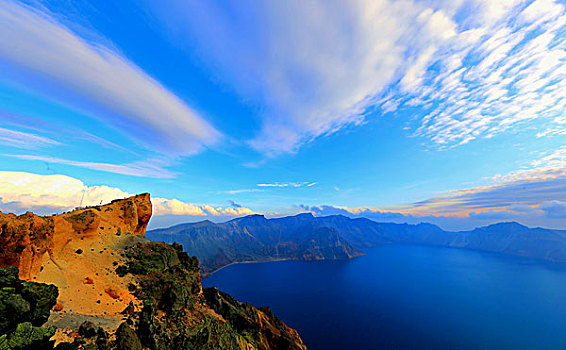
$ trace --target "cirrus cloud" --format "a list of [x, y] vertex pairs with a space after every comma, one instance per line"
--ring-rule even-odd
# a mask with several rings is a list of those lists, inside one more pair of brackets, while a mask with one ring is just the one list
[[316, 185], [318, 183], [314, 182], [283, 182], [285, 183], [278, 182], [275, 182], [271, 183], [260, 183], [256, 185], [259, 187], [265, 187], [282, 188], [289, 187], [294, 188], [307, 187], [311, 187]]
[[154, 160], [138, 161], [126, 164], [117, 164], [97, 162], [90, 162], [69, 160], [53, 157], [30, 155], [25, 155], [3, 154], [2, 156], [26, 160], [32, 160], [65, 165], [118, 174], [140, 177], [163, 178], [174, 178], [177, 174], [166, 169], [158, 163], [160, 161]]
[[12, 147], [27, 149], [32, 149], [50, 146], [54, 146], [61, 145], [61, 143], [46, 137], [30, 133], [8, 129], [0, 127], [0, 144], [5, 145]]
[[262, 124], [256, 136], [248, 142], [255, 149], [269, 156], [295, 151], [314, 139], [366, 121], [368, 114], [377, 109], [383, 112], [408, 111], [414, 116], [410, 121], [412, 134], [428, 139], [434, 146], [449, 147], [466, 143], [477, 138], [488, 138], [531, 122], [536, 122], [535, 135], [559, 135], [564, 132], [566, 101], [566, 39], [562, 32], [566, 17], [564, 4], [551, 0], [519, 1], [460, 0], [456, 1], [392, 1], [388, 0], [255, 2], [234, 0], [226, 7], [208, 2], [176, 0], [152, 8], [175, 43], [185, 46], [188, 41], [197, 46], [203, 61], [225, 82], [252, 103], [263, 106]]
[[182, 100], [128, 59], [112, 48], [87, 40], [73, 32], [62, 24], [51, 14], [14, 1], [4, 0], [0, 9], [0, 60], [7, 78], [12, 79], [21, 72], [34, 81], [33, 88], [41, 93], [82, 111], [86, 111], [94, 117], [109, 123], [148, 148], [172, 156], [183, 156], [192, 154], [213, 143], [219, 138], [220, 133], [205, 120], [197, 111], [185, 104]]

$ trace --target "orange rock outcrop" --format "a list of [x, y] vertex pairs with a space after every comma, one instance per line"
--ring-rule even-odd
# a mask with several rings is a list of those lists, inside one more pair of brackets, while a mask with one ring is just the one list
[[87, 240], [87, 244], [93, 238], [101, 235], [103, 239], [113, 234], [130, 233], [143, 236], [152, 213], [152, 208], [148, 193], [120, 200], [116, 200], [106, 205], [92, 207], [55, 216], [41, 217], [30, 212], [20, 215], [0, 213], [0, 267], [16, 265], [19, 269], [21, 278], [28, 280], [38, 276], [41, 268], [46, 258], [56, 263], [59, 258], [70, 253], [66, 248], [70, 243]]
[[[58, 310], [62, 317], [69, 313], [82, 315], [103, 316], [110, 321], [120, 319], [120, 313], [134, 298], [127, 290], [129, 284], [133, 282], [127, 277], [119, 277], [115, 272], [115, 267], [122, 263], [123, 248], [139, 241], [146, 241], [144, 234], [152, 212], [152, 208], [149, 194], [141, 194], [129, 198], [113, 201], [109, 204], [77, 210], [59, 215], [42, 217], [29, 212], [19, 216], [0, 213], [0, 267], [16, 265], [19, 269], [21, 279], [39, 282], [54, 284], [59, 288]], [[58, 318], [56, 313], [53, 318]]]

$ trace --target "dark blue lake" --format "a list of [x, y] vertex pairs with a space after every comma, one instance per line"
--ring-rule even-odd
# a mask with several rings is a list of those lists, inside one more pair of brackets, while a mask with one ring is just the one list
[[232, 265], [204, 279], [204, 286], [215, 286], [241, 300], [259, 306], [268, 305], [288, 325], [298, 330], [309, 349], [566, 349], [566, 266], [465, 250], [417, 246], [387, 245], [367, 250], [367, 255], [350, 261], [299, 262], [295, 261]]

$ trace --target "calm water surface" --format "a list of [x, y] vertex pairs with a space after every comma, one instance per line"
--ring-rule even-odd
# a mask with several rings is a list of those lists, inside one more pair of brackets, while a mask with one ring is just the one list
[[303, 262], [291, 261], [256, 264], [240, 264], [230, 266], [204, 279], [204, 286], [215, 286], [239, 299], [258, 306], [267, 305], [285, 322], [298, 330], [309, 349], [566, 349], [566, 266], [549, 264], [526, 259], [455, 249], [415, 246], [388, 245], [367, 250], [367, 255], [347, 262]]

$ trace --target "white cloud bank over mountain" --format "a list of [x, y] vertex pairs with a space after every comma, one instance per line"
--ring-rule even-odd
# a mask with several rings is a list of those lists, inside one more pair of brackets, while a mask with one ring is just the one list
[[[58, 212], [67, 211], [79, 206], [85, 206], [105, 204], [115, 199], [128, 197], [132, 195], [118, 188], [106, 186], [88, 186], [78, 179], [63, 175], [41, 175], [23, 172], [0, 171], [0, 211], [20, 213], [26, 211], [34, 211], [40, 214], [50, 214]], [[168, 215], [189, 216], [237, 216], [253, 214], [251, 209], [240, 206], [231, 206], [227, 207], [188, 203], [175, 199], [152, 198], [154, 216]]]
[[225, 82], [252, 103], [260, 105], [263, 112], [263, 122], [257, 136], [249, 141], [254, 148], [270, 156], [295, 151], [304, 143], [351, 125], [364, 123], [367, 114], [376, 109], [386, 112], [422, 107], [411, 122], [413, 133], [429, 140], [434, 145], [447, 148], [476, 139], [490, 137], [536, 120], [535, 133], [540, 136], [564, 134], [566, 102], [566, 40], [563, 29], [566, 18], [564, 3], [551, 0], [519, 1], [508, 0], [402, 1], [378, 0], [340, 1], [326, 0], [262, 2], [233, 0], [221, 5], [211, 2], [177, 0], [150, 6], [177, 45], [195, 45], [205, 63]]

